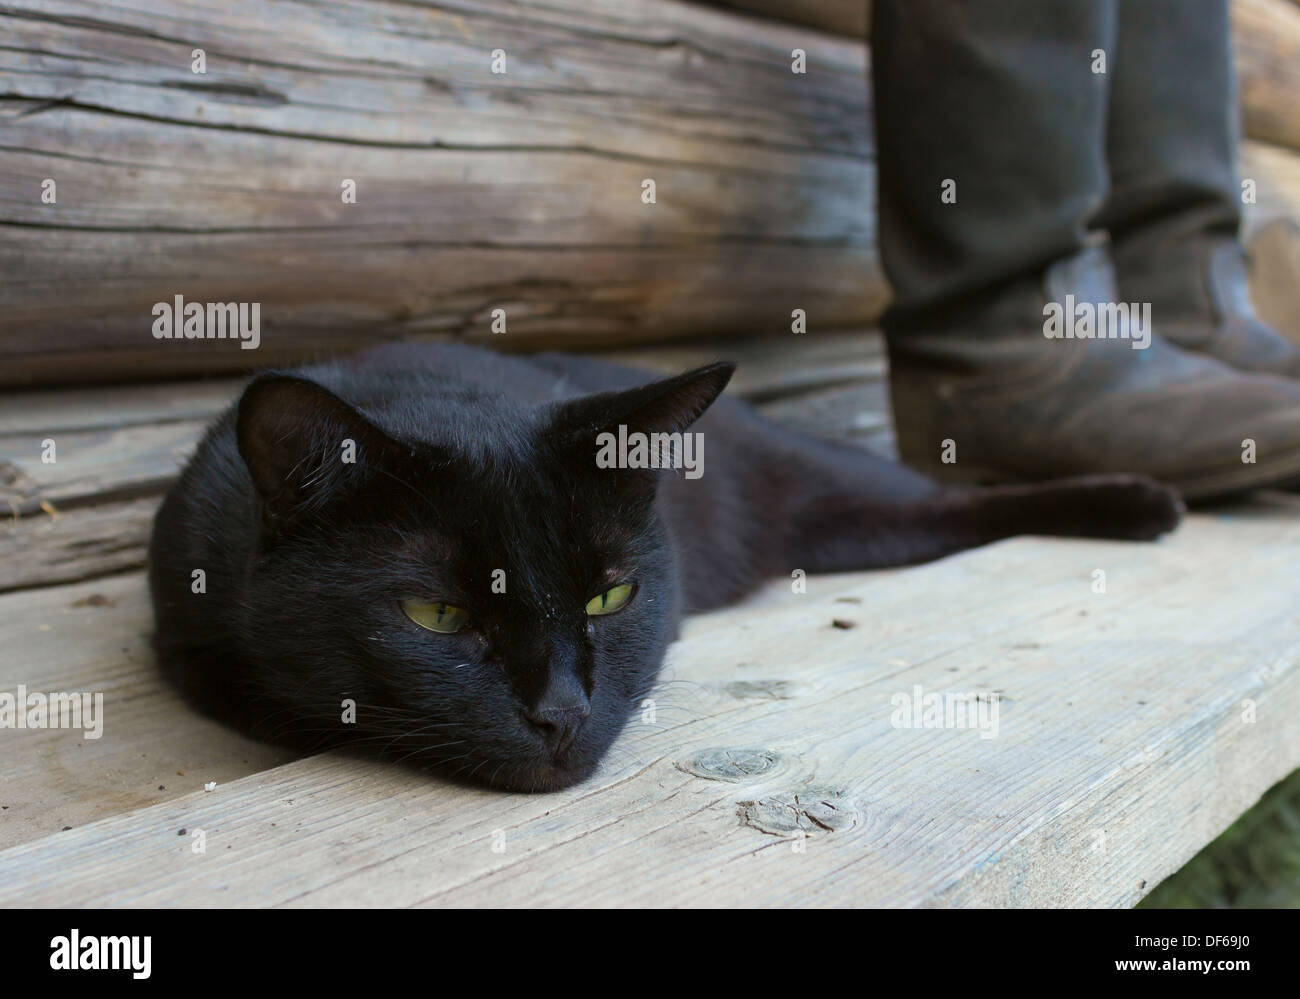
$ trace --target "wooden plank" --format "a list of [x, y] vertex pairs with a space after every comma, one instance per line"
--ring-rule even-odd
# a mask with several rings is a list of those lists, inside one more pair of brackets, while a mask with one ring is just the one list
[[52, 434], [184, 421], [208, 420], [220, 413], [243, 385], [244, 380], [226, 378], [108, 386], [80, 386], [73, 390], [47, 389], [7, 392], [0, 396], [0, 436], [7, 438], [43, 438]]
[[[161, 497], [208, 424], [234, 397], [243, 381], [220, 381], [18, 392], [0, 400], [0, 492], [7, 518], [0, 518], [0, 591], [78, 580], [143, 566], [153, 514]], [[860, 331], [848, 334], [800, 336], [792, 359], [792, 338], [708, 343], [608, 352], [609, 359], [673, 373], [725, 356], [740, 362], [733, 390], [756, 402], [777, 419], [824, 436], [851, 439], [886, 453], [892, 440], [878, 410], [882, 410], [883, 346], [876, 331]], [[47, 465], [42, 456], [45, 441], [54, 440], [56, 461]]]
[[[823, 35], [812, 45], [813, 64], [805, 75], [790, 72], [790, 28], [666, 0], [566, 0], [522, 7], [508, 0], [422, 5], [366, 0], [154, 4], [147, 12], [123, 1], [43, 0], [7, 5], [0, 26], [16, 42], [0, 50], [0, 384], [65, 382], [246, 368], [358, 345], [378, 337], [427, 333], [485, 339], [493, 308], [505, 309], [509, 331], [497, 346], [568, 345], [787, 329], [792, 308], [805, 307], [823, 328], [861, 323], [878, 314], [887, 297], [872, 247], [872, 173], [861, 45]], [[259, 302], [264, 329], [258, 351], [227, 341], [158, 342], [151, 337], [152, 307], [177, 295], [199, 302]], [[190, 72], [195, 47], [208, 51], [207, 74]], [[58, 203], [42, 203], [41, 184], [56, 180]], [[341, 201], [343, 179], [357, 182], [356, 203]], [[492, 51], [505, 51], [507, 73], [492, 73]], [[640, 198], [647, 177], [657, 183], [654, 205]]]
[[[884, 345], [878, 329], [856, 329], [763, 338], [695, 339], [688, 342], [602, 350], [599, 356], [610, 361], [674, 373], [721, 358], [734, 360], [739, 367], [728, 389], [754, 401], [832, 386], [853, 379], [877, 379], [884, 375]], [[74, 389], [35, 389], [12, 391], [0, 396], [0, 438], [42, 438], [56, 432], [75, 432], [215, 418], [230, 402], [245, 382], [241, 377], [107, 386], [79, 386]]]
[[[1194, 515], [1178, 533], [1155, 546], [1022, 538], [913, 570], [814, 578], [803, 596], [778, 583], [759, 614], [742, 607], [695, 619], [671, 654], [653, 721], [634, 721], [601, 773], [581, 787], [550, 795], [512, 795], [451, 786], [413, 771], [323, 755], [0, 851], [0, 905], [539, 905], [1128, 905], [1183, 862], [1300, 761], [1300, 631], [1290, 587], [1300, 543], [1297, 498], [1272, 493], [1218, 516]], [[968, 729], [895, 727], [893, 698], [910, 698], [915, 684], [930, 692], [1000, 694], [997, 737]], [[207, 852], [197, 856], [179, 828], [204, 830]], [[1223, 587], [1246, 560], [1252, 568], [1250, 585]], [[1095, 569], [1107, 571], [1107, 593], [1093, 592]]]
[[8, 652], [0, 661], [0, 692], [14, 694], [21, 683], [31, 692], [100, 693], [104, 699], [102, 736], [89, 739], [79, 730], [0, 728], [0, 754], [6, 762], [0, 773], [0, 843], [6, 846], [181, 797], [214, 780], [220, 783], [289, 761], [293, 754], [244, 739], [188, 710], [155, 673], [148, 637], [153, 625], [142, 573], [134, 573], [88, 583], [10, 594], [0, 598], [0, 647]]
[[98, 502], [94, 505], [21, 517], [3, 519], [0, 523], [0, 592], [91, 578], [145, 566], [154, 512], [161, 500], [161, 492], [155, 492], [140, 498]]
[[[30, 436], [0, 438], [0, 453], [11, 456], [0, 468], [5, 475], [0, 484], [0, 502], [14, 516], [29, 515], [116, 498], [129, 498], [158, 493], [171, 483], [206, 427], [207, 421], [182, 421], [67, 433], [40, 439]], [[44, 461], [45, 441], [54, 441], [54, 461]]]

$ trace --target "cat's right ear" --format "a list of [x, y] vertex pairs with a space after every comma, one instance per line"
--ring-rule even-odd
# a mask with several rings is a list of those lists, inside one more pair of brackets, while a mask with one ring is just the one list
[[264, 524], [274, 529], [285, 529], [302, 518], [322, 513], [332, 502], [369, 479], [380, 465], [392, 461], [405, 449], [373, 425], [350, 405], [314, 382], [294, 376], [273, 374], [258, 377], [248, 385], [239, 401], [236, 426], [238, 448], [262, 500]]
[[601, 457], [602, 449], [610, 446], [602, 441], [627, 440], [631, 434], [644, 435], [642, 439], [653, 440], [658, 435], [681, 435], [701, 416], [723, 391], [735, 370], [735, 365], [728, 362], [717, 362], [678, 375], [629, 389], [604, 392], [565, 401], [557, 406], [553, 419], [561, 446], [581, 468], [619, 468], [619, 474], [608, 479], [647, 499], [652, 496], [660, 473], [640, 462], [604, 464]]
[[702, 415], [724, 389], [735, 370], [735, 365], [729, 362], [716, 362], [675, 376], [630, 389], [605, 392], [578, 398], [561, 404], [554, 421], [568, 433], [575, 436], [616, 429], [620, 424], [644, 433], [681, 433]]

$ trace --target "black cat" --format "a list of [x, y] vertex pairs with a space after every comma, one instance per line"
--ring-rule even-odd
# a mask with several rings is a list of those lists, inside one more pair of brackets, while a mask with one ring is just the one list
[[[851, 447], [814, 440], [774, 425], [734, 398], [717, 399], [734, 368], [721, 362], [665, 380], [620, 366], [569, 356], [506, 357], [467, 347], [402, 344], [378, 348], [347, 362], [259, 376], [209, 432], [158, 512], [150, 552], [158, 661], [166, 675], [201, 709], [258, 737], [308, 748], [346, 745], [423, 762], [497, 786], [533, 790], [556, 789], [589, 776], [653, 683], [682, 615], [734, 602], [769, 577], [916, 563], [1022, 532], [1148, 540], [1176, 526], [1182, 507], [1175, 493], [1146, 478], [1110, 475], [1033, 485], [954, 490]], [[647, 452], [627, 446], [640, 435], [684, 433], [701, 435], [676, 441], [677, 469], [608, 467], [611, 455], [644, 465]]]

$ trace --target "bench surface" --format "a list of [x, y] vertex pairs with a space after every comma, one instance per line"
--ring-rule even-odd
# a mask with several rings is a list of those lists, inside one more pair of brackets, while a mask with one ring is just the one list
[[[0, 729], [0, 903], [11, 905], [1133, 905], [1300, 763], [1300, 610], [1293, 597], [1300, 552], [1300, 496], [1272, 492], [1190, 517], [1176, 534], [1151, 545], [1022, 537], [908, 570], [810, 577], [804, 593], [780, 579], [743, 605], [691, 620], [668, 660], [651, 709], [633, 720], [596, 777], [562, 793], [526, 796], [454, 786], [413, 769], [328, 754], [303, 758], [243, 739], [189, 711], [157, 677], [148, 648], [150, 616], [141, 565], [150, 514], [202, 426], [238, 389], [235, 381], [12, 395], [0, 402], [0, 487], [10, 509], [0, 546], [0, 691], [103, 691], [104, 735], [92, 741], [77, 731]], [[737, 389], [778, 419], [888, 452], [879, 341], [863, 334], [807, 340], [795, 369], [779, 344], [743, 344]], [[720, 353], [693, 345], [620, 355], [671, 370]], [[946, 728], [925, 714], [932, 694], [964, 709]], [[57, 462], [39, 461], [44, 439], [57, 441]]]

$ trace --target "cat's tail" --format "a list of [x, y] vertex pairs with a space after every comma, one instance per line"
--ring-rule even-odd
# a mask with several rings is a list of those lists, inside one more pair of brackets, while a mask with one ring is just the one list
[[1016, 535], [1066, 536], [1149, 541], [1176, 527], [1185, 509], [1177, 492], [1145, 476], [1109, 474], [1050, 481], [1046, 483], [946, 490], [899, 501], [864, 500], [861, 494], [830, 490], [803, 503], [789, 522], [788, 553], [801, 552], [801, 563], [814, 572], [848, 571], [919, 563]]

